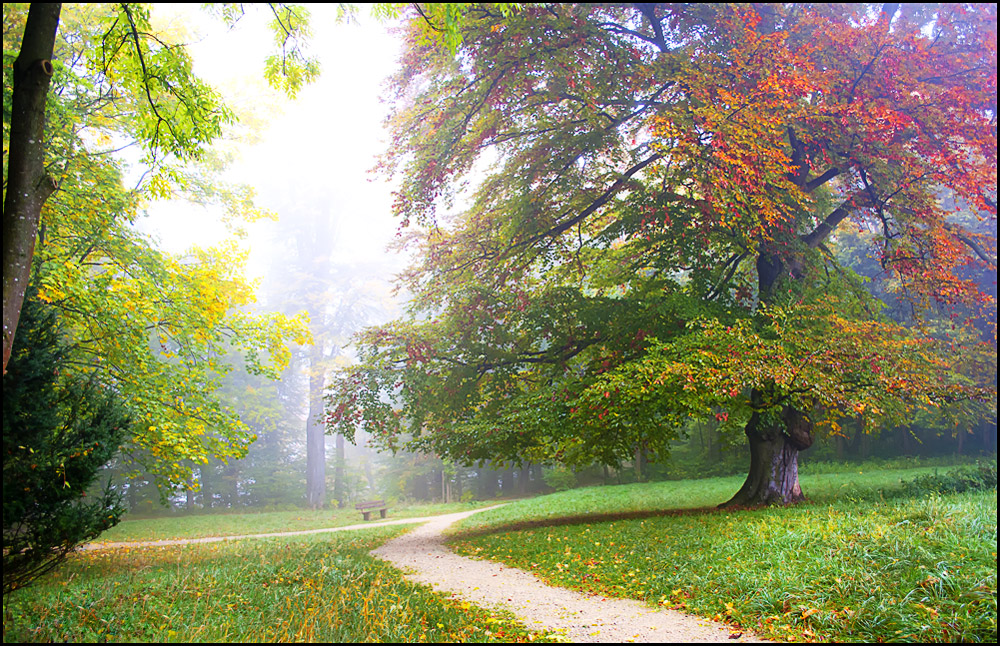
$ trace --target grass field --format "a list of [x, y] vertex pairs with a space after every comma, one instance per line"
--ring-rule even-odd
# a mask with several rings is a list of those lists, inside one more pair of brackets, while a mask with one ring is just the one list
[[710, 508], [725, 500], [742, 483], [739, 477], [581, 489], [516, 503], [466, 519], [456, 534], [453, 546], [459, 553], [503, 562], [532, 572], [553, 584], [611, 596], [628, 597], [733, 623], [781, 641], [996, 641], [997, 490], [911, 497], [896, 495], [901, 477], [911, 479], [935, 470], [863, 470], [802, 477], [802, 485], [812, 502], [790, 508], [723, 512]]
[[[352, 508], [344, 509], [302, 510], [246, 513], [182, 514], [165, 517], [142, 519], [127, 519], [102, 534], [98, 542], [151, 541], [166, 539], [179, 539], [298, 531], [345, 526], [364, 523], [360, 512]], [[496, 503], [488, 501], [482, 502], [419, 505], [389, 505], [388, 519], [402, 519], [466, 511]]]
[[[900, 481], [934, 474], [934, 468], [898, 470], [858, 467], [801, 476], [809, 502], [792, 508], [721, 512], [713, 509], [741, 485], [739, 477], [586, 488], [516, 502], [466, 519], [454, 537], [457, 551], [504, 562], [532, 571], [554, 584], [614, 596], [630, 597], [726, 621], [783, 641], [996, 641], [997, 489], [941, 494], [919, 488], [901, 495]], [[397, 526], [321, 535], [81, 553], [39, 583], [4, 598], [4, 641], [404, 641], [545, 641], [509, 617], [485, 611], [401, 580], [399, 572], [368, 556], [368, 551], [406, 528]], [[122, 523], [108, 540], [143, 540], [305, 529], [358, 523], [360, 514], [351, 511], [178, 517]], [[420, 516], [470, 509], [465, 504], [392, 510], [389, 517]]]
[[404, 530], [399, 526], [314, 536], [277, 539], [258, 539], [197, 545], [87, 552], [71, 558], [66, 565], [33, 586], [4, 597], [4, 642], [340, 642], [545, 641], [544, 636], [533, 633], [507, 615], [485, 611], [402, 580], [400, 572], [368, 555], [368, 551]]

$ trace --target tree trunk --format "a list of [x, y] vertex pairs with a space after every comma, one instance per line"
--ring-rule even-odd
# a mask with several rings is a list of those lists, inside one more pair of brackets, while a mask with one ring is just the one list
[[376, 482], [372, 466], [372, 459], [370, 455], [366, 455], [364, 463], [364, 473], [371, 493], [373, 494], [376, 490]]
[[195, 498], [194, 479], [193, 474], [188, 479], [187, 486], [185, 490], [185, 509], [188, 513], [194, 510], [195, 502]]
[[503, 470], [501, 477], [501, 495], [504, 497], [511, 497], [515, 495], [514, 486], [514, 471], [511, 467]]
[[639, 482], [643, 482], [647, 479], [646, 474], [648, 460], [647, 457], [646, 442], [641, 442], [636, 445], [634, 453], [634, 462], [636, 481]]
[[209, 509], [213, 507], [214, 493], [214, 467], [210, 464], [203, 464], [200, 468], [200, 489], [203, 509]]
[[335, 449], [336, 453], [334, 473], [334, 488], [333, 495], [338, 507], [342, 509], [346, 507], [347, 503], [348, 493], [345, 480], [346, 458], [346, 442], [344, 436], [338, 433], [335, 437]]
[[31, 3], [27, 17], [20, 52], [13, 66], [11, 117], [2, 231], [3, 321], [3, 371], [5, 375], [23, 302], [30, 277], [31, 266], [42, 205], [55, 189], [55, 182], [46, 172], [44, 166], [44, 131], [46, 99], [53, 71], [51, 61], [61, 8], [61, 3]]
[[805, 499], [798, 481], [798, 453], [812, 445], [812, 422], [801, 412], [786, 406], [780, 415], [753, 413], [745, 429], [749, 442], [751, 461], [747, 477], [741, 489], [721, 507], [754, 507], [775, 504], [785, 505], [799, 502]]
[[[728, 501], [719, 507], [753, 507], [775, 504], [787, 505], [804, 500], [798, 477], [798, 453], [812, 445], [813, 424], [806, 414], [788, 405], [783, 406], [778, 412], [774, 395], [755, 389], [751, 393], [751, 400], [755, 408], [745, 428], [750, 450], [750, 465], [747, 477], [741, 489]], [[798, 280], [801, 267], [798, 259], [776, 247], [769, 250], [765, 249], [757, 256], [758, 296], [761, 305], [780, 302], [778, 295], [784, 288], [784, 280]]]
[[313, 509], [319, 509], [324, 505], [326, 492], [325, 471], [325, 428], [321, 420], [324, 409], [322, 396], [324, 383], [323, 354], [322, 348], [317, 341], [311, 348], [309, 376], [309, 413], [307, 421], [307, 493], [307, 505]]

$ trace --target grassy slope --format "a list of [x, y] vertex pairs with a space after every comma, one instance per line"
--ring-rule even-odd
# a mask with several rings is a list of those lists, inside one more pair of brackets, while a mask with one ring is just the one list
[[471, 517], [460, 528], [455, 546], [461, 553], [498, 560], [532, 571], [552, 583], [607, 595], [632, 597], [735, 623], [780, 640], [880, 641], [885, 640], [952, 641], [996, 641], [996, 491], [913, 498], [881, 500], [873, 493], [934, 469], [860, 471], [802, 477], [802, 485], [812, 502], [792, 508], [728, 512], [712, 510], [738, 487], [742, 478], [722, 478], [581, 489], [525, 501]]

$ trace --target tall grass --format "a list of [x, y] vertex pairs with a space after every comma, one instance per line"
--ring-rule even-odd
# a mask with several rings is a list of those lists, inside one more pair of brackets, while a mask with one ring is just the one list
[[369, 556], [367, 552], [403, 530], [397, 526], [295, 539], [263, 539], [161, 548], [125, 549], [80, 553], [63, 568], [32, 587], [8, 595], [4, 601], [4, 642], [68, 641], [73, 642], [269, 642], [314, 641], [322, 642], [525, 641], [540, 638], [509, 616], [486, 611], [403, 580], [400, 571]]

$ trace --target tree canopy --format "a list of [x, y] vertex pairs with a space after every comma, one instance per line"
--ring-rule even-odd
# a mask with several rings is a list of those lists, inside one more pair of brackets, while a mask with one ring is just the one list
[[[408, 317], [361, 335], [362, 364], [343, 375], [330, 397], [328, 425], [347, 434], [359, 423], [393, 447], [408, 433], [412, 444], [463, 461], [488, 459], [611, 463], [640, 447], [664, 458], [686, 419], [711, 417], [747, 435], [751, 457], [750, 474], [733, 505], [800, 500], [796, 457], [821, 432], [836, 432], [843, 416], [862, 414], [870, 426], [926, 407], [956, 415], [995, 414], [996, 302], [975, 277], [996, 270], [996, 12], [988, 5], [643, 5], [536, 5], [509, 16], [479, 5], [461, 15], [462, 44], [455, 52], [422, 38], [421, 17], [412, 17], [402, 69], [393, 82], [392, 140], [382, 168], [401, 177], [395, 206], [404, 244], [419, 252], [401, 284], [413, 294]], [[891, 320], [841, 253], [841, 236], [856, 231], [914, 317], [905, 324]]]

